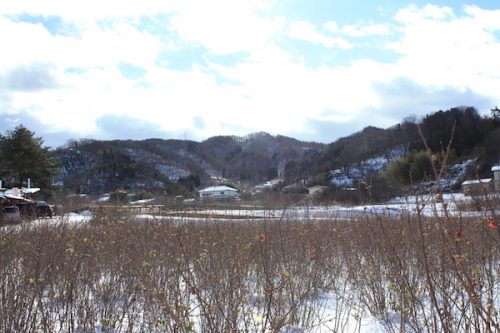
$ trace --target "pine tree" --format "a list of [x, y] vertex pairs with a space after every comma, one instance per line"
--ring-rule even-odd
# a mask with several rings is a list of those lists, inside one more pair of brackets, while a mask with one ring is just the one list
[[6, 136], [0, 135], [0, 179], [4, 180], [4, 184], [10, 186], [21, 186], [26, 185], [27, 179], [30, 178], [32, 186], [41, 188], [46, 190], [50, 188], [52, 183], [52, 179], [56, 172], [57, 168], [57, 163], [52, 157], [48, 148], [43, 146], [43, 139], [39, 137], [35, 137], [35, 133], [31, 131], [22, 125], [18, 125], [13, 131], [7, 131]]

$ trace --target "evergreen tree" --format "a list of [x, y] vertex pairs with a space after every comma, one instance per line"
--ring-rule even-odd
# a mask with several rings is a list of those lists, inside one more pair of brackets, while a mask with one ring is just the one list
[[6, 136], [0, 135], [0, 179], [4, 180], [4, 183], [9, 186], [21, 186], [26, 185], [27, 178], [31, 178], [32, 186], [41, 188], [46, 190], [50, 188], [52, 183], [52, 179], [56, 172], [57, 168], [57, 163], [52, 157], [48, 148], [43, 146], [43, 139], [39, 137], [35, 137], [35, 133], [29, 130], [22, 125], [18, 125], [13, 131], [7, 131]]
[[[421, 126], [426, 138], [427, 143], [433, 152], [438, 152], [443, 151], [447, 146], [451, 139], [452, 141], [451, 148], [454, 149], [458, 156], [465, 154], [470, 153], [475, 146], [481, 144], [487, 132], [484, 126], [484, 122], [476, 109], [469, 107], [458, 107], [445, 111], [440, 111], [427, 115], [423, 120]], [[454, 126], [454, 138], [451, 137]]]

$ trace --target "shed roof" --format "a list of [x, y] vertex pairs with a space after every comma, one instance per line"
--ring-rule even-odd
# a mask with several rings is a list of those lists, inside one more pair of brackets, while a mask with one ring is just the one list
[[492, 178], [488, 178], [484, 179], [468, 180], [463, 182], [462, 185], [480, 184], [486, 184], [491, 182], [492, 180]]
[[200, 193], [207, 192], [225, 191], [235, 191], [237, 192], [238, 190], [227, 186], [221, 185], [223, 186], [211, 186], [206, 188], [199, 191]]

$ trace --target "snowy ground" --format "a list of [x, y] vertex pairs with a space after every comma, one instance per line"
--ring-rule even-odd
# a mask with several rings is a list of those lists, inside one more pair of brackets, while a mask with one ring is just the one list
[[[285, 210], [273, 209], [229, 209], [225, 210], [217, 209], [191, 211], [193, 215], [188, 215], [189, 211], [182, 211], [183, 215], [172, 214], [160, 216], [156, 215], [141, 214], [135, 215], [133, 219], [144, 220], [173, 221], [177, 222], [188, 221], [203, 221], [259, 219], [273, 219], [330, 220], [335, 219], [346, 220], [363, 216], [385, 215], [396, 216], [407, 214], [415, 214], [418, 208], [421, 214], [427, 216], [444, 216], [445, 210], [451, 215], [470, 215], [484, 217], [488, 212], [474, 211], [464, 212], [457, 209], [457, 204], [474, 200], [461, 194], [449, 193], [443, 195], [441, 200], [437, 200], [432, 196], [427, 196], [396, 198], [384, 204], [373, 205], [347, 206], [336, 205], [330, 206], [305, 206], [289, 208]], [[381, 321], [365, 312], [354, 307], [344, 310], [339, 320], [339, 308], [341, 300], [338, 293], [327, 293], [322, 296], [321, 308], [318, 312], [318, 324], [313, 328], [305, 331], [294, 327], [288, 327], [280, 331], [284, 333], [293, 333], [348, 332], [371, 333], [387, 332], [387, 329]], [[93, 217], [91, 211], [84, 211], [78, 214], [71, 213], [49, 219], [42, 219], [33, 221], [28, 225], [34, 227], [44, 225], [68, 224], [75, 227], [88, 223]], [[398, 326], [399, 320], [398, 314], [394, 314], [388, 320], [393, 328]], [[193, 313], [193, 323], [199, 321], [197, 314]], [[103, 332], [99, 326], [95, 332]], [[259, 320], [256, 314], [255, 322]], [[196, 213], [200, 217], [192, 216]], [[16, 229], [20, 226], [11, 226]]]
[[[469, 196], [465, 196], [461, 193], [447, 193], [442, 195], [442, 200], [436, 201], [434, 196], [429, 195], [414, 197], [395, 198], [384, 204], [349, 206], [338, 205], [322, 206], [305, 206], [289, 207], [285, 209], [247, 209], [214, 209], [167, 211], [165, 215], [138, 214], [131, 217], [138, 220], [190, 221], [244, 220], [263, 219], [338, 220], [345, 220], [367, 216], [398, 216], [408, 214], [417, 214], [417, 208], [422, 216], [445, 216], [445, 211], [451, 216], [474, 216], [483, 217], [491, 213], [486, 211], [464, 211], [457, 208], [458, 203], [466, 203], [474, 200]], [[56, 216], [51, 219], [43, 219], [32, 221], [31, 224], [55, 224], [64, 223], [75, 225], [86, 223], [92, 219], [92, 214], [89, 210], [78, 213], [69, 213], [62, 216]]]

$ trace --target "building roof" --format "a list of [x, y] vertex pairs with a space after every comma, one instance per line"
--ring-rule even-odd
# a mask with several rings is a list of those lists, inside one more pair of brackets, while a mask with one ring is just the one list
[[199, 191], [200, 193], [207, 192], [225, 191], [235, 191], [237, 192], [238, 190], [227, 186], [221, 185], [223, 186], [211, 186], [206, 188]]
[[480, 184], [486, 184], [491, 182], [492, 180], [492, 178], [488, 178], [484, 179], [468, 180], [463, 182], [462, 185]]
[[496, 165], [492, 167], [491, 170], [492, 172], [499, 171], [500, 171], [500, 165]]
[[37, 192], [40, 191], [40, 188], [27, 188], [23, 187], [21, 188], [16, 188], [6, 189], [4, 192], [5, 195], [18, 196], [23, 196], [28, 194], [32, 194]]

